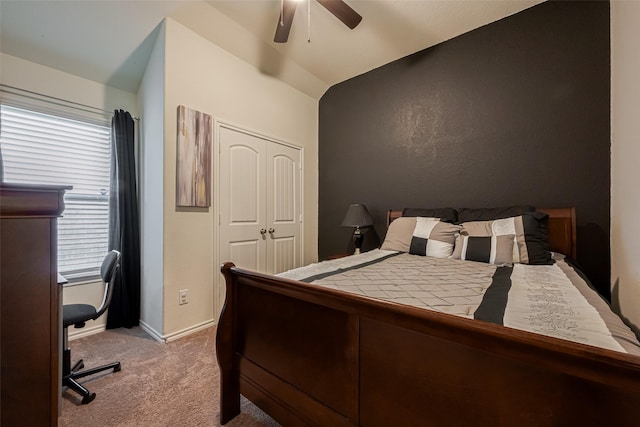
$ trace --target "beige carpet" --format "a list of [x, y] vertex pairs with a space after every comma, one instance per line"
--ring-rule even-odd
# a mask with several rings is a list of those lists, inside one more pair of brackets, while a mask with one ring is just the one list
[[[63, 427], [78, 426], [105, 427], [110, 426], [219, 426], [219, 373], [215, 352], [215, 328], [208, 328], [167, 344], [157, 342], [139, 328], [110, 330], [91, 336], [71, 341], [72, 363], [83, 357], [86, 367], [92, 367], [116, 361], [122, 362], [122, 371], [115, 373], [104, 373], [80, 380], [88, 389], [97, 394], [96, 400], [87, 405], [81, 405], [79, 396], [71, 391], [62, 391], [62, 411], [58, 424]], [[275, 426], [279, 425], [253, 404], [242, 397], [241, 413], [226, 426]]]

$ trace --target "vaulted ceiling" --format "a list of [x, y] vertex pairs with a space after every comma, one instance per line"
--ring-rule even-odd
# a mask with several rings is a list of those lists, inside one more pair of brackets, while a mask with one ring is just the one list
[[355, 29], [350, 30], [315, 0], [302, 0], [297, 7], [288, 41], [282, 45], [273, 41], [282, 0], [147, 0], [125, 1], [103, 0], [1, 0], [0, 5], [0, 52], [15, 56], [134, 93], [138, 89], [155, 37], [157, 27], [165, 17], [170, 17], [266, 73], [280, 79], [317, 99], [333, 85], [410, 54], [538, 4], [542, 0], [344, 0], [364, 18]]

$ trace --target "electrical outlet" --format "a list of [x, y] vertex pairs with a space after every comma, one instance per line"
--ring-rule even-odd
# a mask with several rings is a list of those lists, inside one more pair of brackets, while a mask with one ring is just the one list
[[187, 304], [188, 302], [188, 289], [181, 289], [183, 290], [179, 290], [179, 305]]

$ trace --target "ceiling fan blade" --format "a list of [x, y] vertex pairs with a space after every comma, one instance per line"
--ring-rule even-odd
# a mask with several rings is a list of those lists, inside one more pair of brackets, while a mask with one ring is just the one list
[[342, 0], [317, 0], [319, 3], [351, 29], [353, 29], [361, 22], [362, 18], [360, 15]]
[[281, 15], [278, 20], [276, 31], [274, 39], [274, 42], [279, 43], [283, 43], [287, 42], [296, 8], [298, 2], [294, 0], [284, 0], [282, 6], [282, 11]]

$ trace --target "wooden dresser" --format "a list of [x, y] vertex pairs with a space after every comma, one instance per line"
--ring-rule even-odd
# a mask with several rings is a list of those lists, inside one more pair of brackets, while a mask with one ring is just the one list
[[35, 186], [0, 183], [0, 364], [1, 368], [0, 387], [0, 426], [57, 426], [60, 385], [60, 357], [61, 337], [60, 302], [57, 275], [57, 218], [64, 211], [63, 192], [71, 187], [53, 186]]

